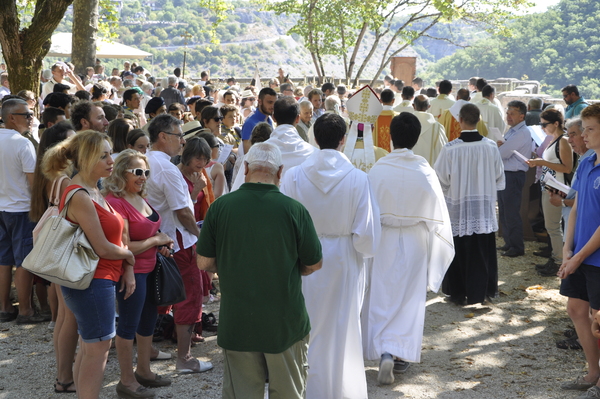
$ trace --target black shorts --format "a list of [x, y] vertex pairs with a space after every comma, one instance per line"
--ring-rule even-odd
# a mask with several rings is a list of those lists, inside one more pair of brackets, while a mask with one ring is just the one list
[[579, 299], [590, 303], [590, 307], [596, 310], [600, 309], [600, 267], [585, 264], [581, 264], [577, 270], [566, 278], [561, 281], [560, 292], [561, 295], [571, 298]]

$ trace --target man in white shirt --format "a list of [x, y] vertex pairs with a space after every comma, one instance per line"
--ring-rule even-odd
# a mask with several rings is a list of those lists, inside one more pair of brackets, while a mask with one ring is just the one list
[[476, 129], [480, 116], [478, 108], [473, 104], [466, 104], [459, 110], [459, 121], [462, 131], [459, 137], [445, 145], [439, 155], [434, 167], [443, 190], [451, 221], [455, 252], [455, 256], [444, 278], [442, 291], [449, 296], [449, 300], [459, 305], [481, 303], [496, 296], [498, 291], [498, 279], [497, 256], [495, 248], [495, 231], [499, 230], [496, 216], [496, 202], [498, 190], [504, 190], [505, 184], [504, 169], [501, 156], [496, 143], [482, 136]]
[[439, 95], [435, 99], [431, 100], [430, 107], [428, 111], [430, 113], [437, 119], [439, 119], [443, 111], [450, 108], [454, 103], [455, 101], [449, 98], [452, 91], [452, 83], [448, 80], [442, 80], [439, 85]]
[[[43, 100], [48, 94], [53, 93], [54, 85], [60, 83], [66, 85], [70, 87], [69, 94], [74, 94], [78, 90], [86, 90], [79, 78], [64, 62], [59, 62], [55, 64], [51, 67], [52, 74], [52, 78], [42, 86], [42, 94], [41, 96]], [[64, 79], [67, 76], [72, 83], [69, 82]]]
[[9, 95], [11, 94], [10, 90], [10, 86], [7, 73], [1, 73], [0, 76], [0, 99], [2, 99], [5, 95]]
[[418, 119], [421, 126], [421, 130], [417, 142], [412, 149], [415, 154], [424, 157], [431, 166], [433, 166], [442, 148], [448, 141], [444, 127], [436, 119], [433, 115], [427, 112], [429, 105], [429, 98], [424, 95], [419, 95], [414, 100], [414, 114]]
[[394, 380], [393, 372], [405, 372], [411, 362], [420, 362], [421, 349], [426, 303], [427, 288], [437, 292], [454, 254], [450, 219], [439, 181], [434, 171], [423, 158], [413, 153], [410, 149], [418, 142], [421, 128], [418, 120], [413, 114], [403, 113], [392, 119], [391, 132], [394, 149], [391, 153], [380, 159], [369, 172], [369, 178], [375, 198], [380, 207], [382, 230], [381, 242], [373, 260], [372, 266], [367, 277], [368, 286], [362, 313], [363, 342], [365, 358], [371, 360], [381, 359], [377, 381], [382, 384], [391, 384]]
[[[18, 99], [9, 99], [2, 104], [2, 118], [6, 128], [0, 130], [0, 278], [0, 323], [17, 319], [17, 324], [26, 324], [42, 322], [46, 319], [34, 311], [31, 301], [33, 275], [20, 266], [33, 247], [32, 231], [36, 224], [29, 220], [29, 213], [36, 157], [33, 144], [21, 134], [31, 129], [33, 116], [24, 100]], [[12, 306], [10, 298], [13, 265], [16, 266], [14, 280], [19, 304], [18, 309]]]
[[185, 141], [179, 120], [168, 114], [156, 116], [151, 122], [148, 128], [152, 149], [146, 154], [152, 171], [147, 183], [148, 202], [161, 216], [161, 231], [174, 240], [174, 257], [182, 276], [186, 292], [186, 299], [182, 302], [173, 305], [177, 337], [177, 355], [176, 370], [181, 373], [197, 373], [209, 370], [213, 367], [211, 363], [200, 361], [192, 356], [190, 351], [192, 334], [195, 323], [201, 321], [202, 309], [202, 277], [196, 261], [195, 243], [199, 234], [199, 230], [195, 220], [192, 201], [187, 184], [178, 168], [170, 162], [171, 157], [178, 155]]
[[[285, 96], [279, 99], [274, 103], [273, 118], [277, 125], [266, 142], [276, 145], [280, 149], [283, 163], [282, 179], [289, 168], [299, 165], [307, 159], [317, 149], [302, 139], [299, 135], [295, 126], [299, 120], [299, 106], [294, 97]], [[237, 190], [244, 182], [244, 178], [245, 172], [244, 168], [240, 168], [232, 186], [231, 191]]]
[[487, 84], [482, 91], [482, 101], [475, 103], [481, 112], [481, 116], [489, 131], [492, 127], [498, 129], [500, 134], [503, 134], [506, 127], [506, 124], [503, 117], [503, 113], [499, 107], [494, 103], [495, 97], [495, 88]]
[[360, 314], [365, 282], [365, 259], [373, 256], [378, 245], [380, 232], [379, 213], [373, 199], [366, 174], [353, 166], [349, 159], [340, 151], [343, 146], [347, 125], [341, 116], [329, 112], [316, 120], [314, 127], [314, 136], [321, 150], [313, 153], [304, 163], [288, 170], [281, 182], [281, 192], [303, 204], [310, 213], [323, 249], [323, 272], [303, 277], [302, 288], [312, 328], [308, 356], [307, 398], [347, 399], [363, 399], [367, 397], [367, 387], [363, 359], [360, 323]]

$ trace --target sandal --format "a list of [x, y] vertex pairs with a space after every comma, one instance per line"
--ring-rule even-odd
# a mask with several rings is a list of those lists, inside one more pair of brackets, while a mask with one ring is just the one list
[[212, 312], [208, 314], [204, 313], [202, 315], [202, 328], [204, 331], [213, 332], [217, 332], [218, 328], [218, 325], [217, 320], [213, 313]]
[[579, 342], [576, 338], [570, 338], [561, 341], [557, 341], [556, 344], [557, 348], [562, 349], [582, 350], [583, 349]]
[[[73, 381], [69, 383], [62, 383], [57, 380], [56, 381], [54, 385], [54, 389], [55, 393], [76, 393], [76, 390], [68, 390], [68, 388], [72, 386], [74, 383], [74, 381]], [[61, 386], [63, 390], [59, 390], [58, 391], [57, 386]]]

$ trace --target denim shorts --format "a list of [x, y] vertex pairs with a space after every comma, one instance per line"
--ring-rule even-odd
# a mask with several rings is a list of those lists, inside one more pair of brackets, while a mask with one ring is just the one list
[[33, 247], [33, 237], [32, 233], [36, 223], [30, 222], [28, 212], [10, 212], [0, 211], [0, 265], [6, 265], [10, 266], [14, 265], [20, 267], [24, 259], [31, 251]]
[[157, 307], [148, 301], [146, 301], [147, 289], [146, 281], [149, 273], [135, 273], [136, 288], [132, 295], [124, 300], [125, 290], [116, 293], [117, 297], [119, 320], [116, 332], [117, 336], [129, 340], [133, 340], [137, 331], [140, 336], [147, 337], [153, 335], [157, 316]]
[[115, 302], [116, 282], [105, 279], [93, 279], [89, 287], [84, 290], [80, 290], [63, 287], [61, 287], [66, 304], [75, 316], [78, 327], [78, 332], [85, 343], [93, 343], [112, 339], [115, 335]]

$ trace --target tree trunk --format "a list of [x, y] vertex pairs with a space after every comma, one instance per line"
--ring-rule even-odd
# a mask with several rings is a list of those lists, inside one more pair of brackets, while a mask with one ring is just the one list
[[408, 46], [413, 44], [415, 40], [422, 36], [430, 29], [439, 22], [441, 16], [437, 16], [432, 22], [421, 31], [418, 34], [412, 41], [406, 43], [394, 51], [388, 56], [390, 49], [399, 35], [399, 30], [394, 34], [387, 46], [381, 61], [380, 66], [377, 72], [373, 77], [370, 84], [373, 85], [375, 81], [382, 72], [385, 67], [391, 62], [392, 57], [404, 50]]
[[311, 55], [315, 69], [318, 79], [319, 83], [320, 82], [322, 78], [321, 71], [319, 67], [319, 62], [317, 58], [316, 53], [311, 51]]
[[379, 32], [380, 31], [376, 31], [375, 34], [375, 39], [373, 44], [368, 54], [363, 61], [356, 75], [353, 80], [353, 87], [357, 87], [359, 83], [359, 80], [361, 76], [369, 61], [373, 55], [377, 47], [382, 36]]
[[98, 29], [98, 12], [99, 0], [75, 0], [73, 4], [72, 49], [72, 55], [71, 60], [75, 67], [75, 73], [86, 76], [86, 68], [95, 65], [96, 53], [96, 36]]
[[362, 26], [356, 42], [354, 48], [347, 71], [346, 77], [347, 83], [352, 79], [352, 75], [353, 69], [356, 63], [356, 58], [363, 39], [367, 30], [368, 26], [368, 22], [365, 21]]
[[40, 90], [39, 84], [42, 61], [48, 52], [51, 44], [50, 39], [52, 34], [62, 19], [67, 8], [74, 0], [37, 0], [32, 20], [29, 27], [19, 30], [19, 13], [15, 0], [0, 0], [0, 44], [2, 48], [3, 56], [6, 62], [10, 83], [11, 93], [17, 93], [22, 90], [30, 90], [38, 94]]

